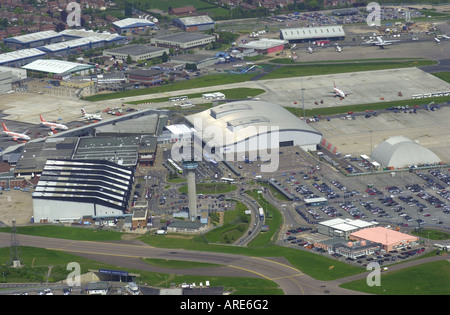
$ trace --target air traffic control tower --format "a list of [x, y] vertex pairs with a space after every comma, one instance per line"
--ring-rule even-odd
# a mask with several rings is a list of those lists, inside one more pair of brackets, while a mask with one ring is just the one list
[[189, 158], [183, 158], [182, 162], [183, 172], [186, 176], [188, 189], [188, 198], [189, 216], [191, 220], [196, 220], [199, 215], [200, 215], [197, 210], [197, 202], [196, 183], [195, 172], [198, 166], [198, 162], [194, 159], [194, 141], [192, 141], [191, 146], [191, 153]]

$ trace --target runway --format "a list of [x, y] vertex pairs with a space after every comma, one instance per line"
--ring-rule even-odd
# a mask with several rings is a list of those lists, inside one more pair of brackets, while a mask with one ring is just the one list
[[[223, 267], [186, 270], [177, 270], [177, 273], [184, 274], [264, 278], [276, 282], [286, 295], [312, 295], [323, 294], [325, 285], [330, 294], [347, 295], [362, 294], [358, 292], [339, 288], [337, 285], [332, 287], [325, 282], [316, 280], [306, 275], [299, 270], [293, 267], [282, 258], [272, 258], [255, 257], [178, 249], [165, 249], [152, 247], [139, 242], [104, 242], [78, 241], [22, 235], [17, 235], [20, 246], [27, 246], [67, 252], [118, 266], [150, 271], [154, 271], [172, 273], [173, 269], [165, 270], [147, 265], [139, 259], [144, 258], [155, 258], [175, 260], [196, 261], [225, 265]], [[10, 247], [11, 236], [7, 233], [0, 233], [0, 247]]]

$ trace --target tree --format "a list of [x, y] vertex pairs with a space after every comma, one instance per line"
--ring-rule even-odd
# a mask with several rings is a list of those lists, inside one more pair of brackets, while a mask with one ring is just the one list
[[133, 62], [131, 57], [129, 54], [126, 59], [126, 63], [129, 64], [131, 64]]
[[162, 62], [167, 62], [168, 60], [168, 56], [166, 52], [164, 51], [162, 55]]

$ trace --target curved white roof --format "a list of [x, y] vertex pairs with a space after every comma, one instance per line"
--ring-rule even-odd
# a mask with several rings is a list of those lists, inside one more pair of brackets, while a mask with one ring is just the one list
[[[294, 145], [318, 144], [322, 137], [321, 133], [283, 107], [277, 104], [268, 102], [252, 100], [246, 100], [227, 103], [186, 117], [187, 121], [193, 126], [196, 131], [197, 136], [202, 138], [203, 141], [210, 144], [215, 141], [220, 142], [221, 145], [227, 146], [239, 143], [256, 137], [261, 136], [277, 131], [281, 133], [289, 134], [294, 139], [295, 137]], [[222, 134], [219, 138], [218, 132]]]
[[410, 139], [403, 136], [396, 136], [390, 138], [383, 142], [375, 148], [372, 154], [372, 158], [386, 167], [391, 167], [400, 168], [407, 167], [411, 165], [419, 165], [440, 163], [441, 161], [438, 156], [428, 149], [422, 146], [418, 143]]

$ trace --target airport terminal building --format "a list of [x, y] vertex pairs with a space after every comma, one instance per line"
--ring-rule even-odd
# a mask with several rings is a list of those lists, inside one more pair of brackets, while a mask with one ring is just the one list
[[109, 161], [89, 160], [47, 160], [39, 181], [32, 195], [34, 216], [34, 222], [68, 222], [79, 221], [85, 216], [99, 217], [106, 216], [120, 216], [128, 209], [134, 174], [132, 170]]
[[195, 129], [195, 136], [201, 139], [211, 152], [222, 154], [229, 154], [276, 149], [289, 146], [298, 146], [306, 150], [316, 150], [322, 138], [322, 134], [278, 104], [253, 100], [233, 102], [217, 106], [199, 113], [191, 115], [186, 117], [188, 124]]

